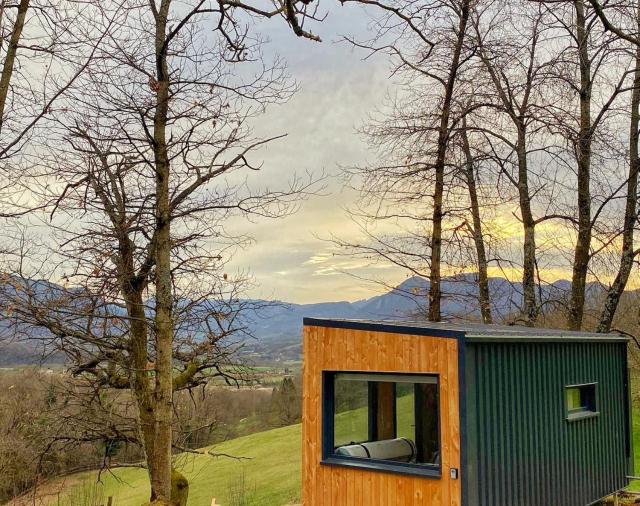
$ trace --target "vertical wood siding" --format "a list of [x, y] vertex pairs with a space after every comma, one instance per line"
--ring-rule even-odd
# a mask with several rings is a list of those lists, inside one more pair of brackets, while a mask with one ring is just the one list
[[[627, 468], [626, 353], [624, 344], [584, 343], [553, 343], [491, 344], [466, 345], [467, 430], [468, 450], [469, 504], [481, 506], [584, 506], [626, 485], [625, 479]], [[565, 385], [597, 382], [597, 408], [600, 413], [598, 417], [574, 421], [565, 420]]]
[[[451, 467], [460, 468], [460, 432], [459, 409], [458, 360], [457, 340], [453, 339], [309, 326], [304, 328], [303, 411], [303, 506], [461, 506], [461, 480], [452, 480], [448, 472]], [[435, 373], [440, 375], [441, 438], [442, 477], [437, 479], [321, 465], [322, 440], [321, 433], [321, 382], [323, 370]]]

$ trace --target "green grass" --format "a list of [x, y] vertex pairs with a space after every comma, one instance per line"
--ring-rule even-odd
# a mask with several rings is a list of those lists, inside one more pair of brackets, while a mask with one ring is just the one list
[[[240, 460], [227, 457], [213, 457], [202, 455], [179, 456], [178, 467], [190, 481], [189, 506], [209, 506], [213, 497], [223, 506], [233, 505], [230, 495], [239, 492], [243, 482], [249, 505], [270, 505], [277, 506], [299, 502], [301, 466], [301, 424], [272, 430], [243, 437], [219, 444], [211, 448], [212, 452], [244, 458]], [[102, 475], [98, 489], [103, 497], [114, 496], [114, 506], [140, 506], [148, 501], [149, 491], [148, 478], [145, 469], [121, 468]], [[83, 474], [84, 482], [96, 480], [96, 472]], [[62, 499], [59, 505], [66, 506], [72, 501]]]
[[[362, 407], [352, 410], [343, 412], [336, 415], [334, 441], [337, 446], [353, 442], [366, 441], [368, 434], [368, 411], [367, 407]], [[413, 425], [414, 421], [413, 415], [414, 409], [414, 399], [413, 394], [407, 394], [398, 398], [397, 407], [397, 416], [398, 424], [397, 431], [398, 437], [407, 437], [415, 440]]]
[[[633, 438], [634, 460], [634, 472], [635, 476], [640, 476], [640, 408], [634, 408], [633, 415]], [[632, 481], [629, 486], [629, 490], [634, 491], [640, 491], [640, 480]]]
[[[225, 506], [235, 506], [231, 496], [241, 488], [246, 490], [248, 501], [241, 504], [279, 506], [300, 501], [301, 453], [301, 425], [298, 425], [261, 432], [222, 443], [210, 448], [214, 453], [242, 457], [242, 461], [227, 457], [213, 457], [202, 455], [188, 455], [179, 457], [178, 467], [190, 481], [189, 506], [210, 506], [212, 497]], [[141, 506], [148, 499], [149, 489], [147, 474], [144, 469], [122, 468], [102, 475], [97, 492], [102, 497], [114, 496], [114, 506]], [[351, 435], [362, 432], [360, 425], [364, 408], [337, 414], [336, 427], [336, 438], [347, 441]], [[634, 409], [633, 431], [635, 455], [635, 473], [640, 475], [640, 409]], [[399, 399], [398, 412], [410, 411], [410, 397]], [[84, 483], [95, 483], [97, 473], [93, 472], [80, 476]], [[77, 506], [77, 502], [62, 499], [58, 504], [62, 506]], [[629, 490], [640, 491], [640, 480], [631, 483]]]
[[[213, 497], [223, 506], [233, 506], [234, 502], [230, 496], [238, 492], [238, 487], [246, 489], [249, 505], [264, 505], [281, 506], [286, 504], [300, 502], [301, 478], [301, 424], [270, 430], [235, 439], [210, 447], [213, 453], [242, 457], [242, 461], [227, 457], [212, 457], [204, 455], [191, 455], [180, 456], [177, 463], [179, 469], [188, 478], [190, 485], [188, 506], [209, 506]], [[121, 468], [103, 474], [94, 494], [104, 498], [114, 496], [114, 506], [141, 506], [149, 497], [148, 477], [145, 470], [134, 468]], [[366, 407], [338, 414], [336, 422], [337, 431], [336, 438], [347, 441], [353, 432], [363, 434], [357, 421], [367, 420]], [[398, 403], [398, 413], [412, 413], [412, 400], [410, 396], [402, 396]], [[79, 477], [85, 489], [96, 481], [96, 472], [88, 472]], [[77, 500], [63, 499], [59, 502], [60, 506], [76, 506]], [[408, 423], [409, 417], [399, 416], [401, 425]]]

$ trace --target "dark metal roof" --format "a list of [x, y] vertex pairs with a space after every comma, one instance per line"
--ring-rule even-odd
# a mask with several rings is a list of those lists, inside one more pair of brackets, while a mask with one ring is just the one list
[[522, 326], [496, 325], [490, 325], [475, 323], [456, 323], [417, 321], [393, 320], [358, 320], [314, 318], [304, 318], [304, 325], [351, 329], [441, 337], [463, 338], [467, 341], [476, 342], [553, 342], [557, 341], [566, 342], [627, 342], [628, 338], [621, 335], [612, 333], [608, 334], [588, 332], [580, 332], [558, 329], [535, 328]]

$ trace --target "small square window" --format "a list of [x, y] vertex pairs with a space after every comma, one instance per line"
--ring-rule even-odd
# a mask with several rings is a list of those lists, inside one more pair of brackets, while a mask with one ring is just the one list
[[571, 385], [565, 387], [565, 396], [566, 416], [567, 420], [575, 420], [598, 416], [596, 397], [596, 383], [589, 384]]

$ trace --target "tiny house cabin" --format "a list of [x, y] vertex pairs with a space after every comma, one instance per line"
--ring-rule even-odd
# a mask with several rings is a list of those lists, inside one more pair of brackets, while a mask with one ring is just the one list
[[632, 471], [627, 340], [621, 336], [505, 326], [333, 320], [305, 318], [304, 324], [303, 467], [303, 506], [389, 506], [412, 505], [447, 506], [585, 506], [625, 486]]

